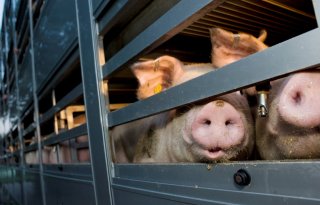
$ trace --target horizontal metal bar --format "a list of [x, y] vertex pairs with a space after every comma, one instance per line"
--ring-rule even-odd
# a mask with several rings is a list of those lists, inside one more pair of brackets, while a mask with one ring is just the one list
[[[283, 195], [276, 193], [268, 194], [270, 193], [252, 192], [246, 192], [238, 190], [235, 191], [219, 189], [207, 189], [200, 186], [197, 183], [192, 186], [177, 186], [173, 184], [161, 184], [160, 187], [158, 183], [147, 183], [140, 181], [131, 181], [127, 179], [116, 179], [115, 181], [120, 183], [112, 185], [116, 193], [115, 195], [116, 201], [120, 201], [121, 204], [128, 204], [132, 203], [134, 204], [143, 203], [147, 199], [151, 200], [155, 204], [172, 204], [173, 201], [176, 204], [192, 204], [207, 205], [211, 204], [228, 205], [239, 204], [239, 200], [244, 204], [283, 204], [284, 201], [289, 204], [301, 204], [316, 205], [320, 203], [320, 199], [313, 197], [299, 197], [299, 194], [293, 195]], [[212, 182], [211, 177], [207, 180]], [[287, 186], [288, 189], [293, 188]]]
[[[255, 17], [254, 18], [250, 18], [242, 16], [237, 16], [227, 12], [221, 12], [217, 11], [207, 14], [208, 17], [211, 17], [209, 18], [203, 18], [209, 21], [215, 22], [217, 18], [220, 19], [225, 20], [225, 21], [234, 23], [234, 25], [242, 24], [245, 27], [254, 27], [257, 29], [265, 28], [268, 27], [268, 31], [269, 31], [277, 33], [287, 32], [289, 28], [290, 30], [295, 29], [296, 31], [296, 27], [290, 27], [286, 24], [282, 23], [281, 25], [278, 21], [278, 24], [273, 22], [264, 21]], [[229, 17], [231, 16], [232, 18]]]
[[96, 2], [98, 1], [93, 1], [93, 12], [94, 10], [93, 14], [96, 19], [101, 13], [108, 5], [110, 3], [112, 3], [112, 1], [108, 0], [100, 0], [98, 4]]
[[13, 155], [18, 156], [20, 155], [20, 149], [16, 150], [14, 153], [13, 151]]
[[35, 128], [35, 124], [33, 121], [23, 132], [23, 136], [25, 136], [32, 132], [32, 130], [33, 132]]
[[84, 124], [79, 126], [61, 133], [57, 134], [58, 135], [53, 135], [47, 139], [42, 142], [44, 143], [41, 143], [45, 146], [57, 144], [57, 143], [62, 142], [67, 140], [72, 139], [79, 136], [87, 134], [87, 129], [86, 124]]
[[45, 122], [54, 116], [55, 113], [58, 112], [68, 105], [76, 99], [80, 97], [83, 93], [82, 86], [82, 84], [80, 84], [77, 86], [70, 92], [59, 101], [56, 105], [51, 108], [45, 113], [41, 116], [40, 120], [40, 124]]
[[47, 93], [52, 91], [53, 88], [57, 86], [58, 83], [60, 83], [61, 78], [66, 74], [68, 69], [72, 68], [72, 66], [76, 63], [79, 58], [78, 41], [77, 39], [73, 39], [75, 40], [71, 43], [64, 56], [61, 57], [61, 58], [56, 65], [52, 70], [58, 72], [52, 72], [47, 78], [44, 82], [39, 88], [36, 93], [39, 93], [39, 99], [42, 99], [43, 95], [47, 94]]
[[202, 0], [198, 0], [196, 4], [189, 0], [181, 1], [174, 6], [166, 13], [157, 20], [124, 47], [103, 66], [103, 77], [105, 78], [108, 76], [124, 64], [144, 50], [150, 49], [156, 47], [176, 34], [181, 30], [186, 27], [199, 18], [207, 12], [217, 6], [220, 1]]
[[107, 14], [102, 17], [98, 23], [99, 33], [103, 33], [102, 32], [104, 29], [104, 33], [108, 32], [110, 28], [111, 28], [114, 23], [112, 20], [114, 20], [116, 16], [130, 1], [128, 0], [120, 0], [118, 1], [112, 5]]
[[291, 7], [279, 2], [272, 0], [263, 0], [263, 1], [276, 6], [280, 8], [285, 9], [293, 13], [295, 13], [302, 16], [313, 19], [315, 18], [314, 16], [301, 10]]
[[35, 143], [28, 146], [25, 146], [24, 151], [24, 152], [28, 152], [37, 150], [38, 146], [38, 144], [36, 141]]
[[111, 112], [108, 116], [109, 126], [111, 127], [133, 120], [145, 117], [183, 105], [211, 97], [220, 95], [242, 88], [250, 86], [256, 83], [260, 82], [280, 76], [302, 69], [314, 66], [320, 64], [320, 47], [315, 45], [320, 45], [320, 29], [316, 29], [279, 44], [229, 65], [215, 71], [191, 80], [186, 83], [169, 89], [161, 93], [129, 105], [122, 109]]
[[[319, 204], [320, 198], [318, 193], [319, 185], [313, 182], [319, 180], [320, 176], [317, 171], [320, 164], [319, 160], [307, 160], [295, 161], [252, 161], [209, 164], [115, 164], [115, 177], [113, 181], [113, 188], [124, 190], [132, 189], [133, 192], [149, 190], [149, 191], [166, 192], [185, 195], [191, 197], [213, 200], [229, 201], [231, 203], [237, 203], [231, 200], [239, 200], [239, 198], [234, 196], [230, 198], [224, 194], [241, 194], [243, 200], [253, 201], [254, 198], [264, 200], [278, 200], [282, 198], [289, 198], [294, 201], [303, 200], [311, 202], [317, 201]], [[240, 169], [245, 169], [251, 177], [251, 184], [248, 186], [239, 187], [234, 184], [233, 175]], [[205, 190], [209, 191], [211, 194], [199, 196]], [[172, 192], [168, 190], [173, 188]], [[162, 188], [158, 186], [160, 183]]]
[[77, 179], [88, 180], [92, 180], [92, 172], [90, 164], [44, 164], [43, 167], [44, 175], [55, 175], [63, 177]]
[[25, 169], [26, 172], [39, 174], [40, 171], [39, 168], [40, 165], [38, 164], [26, 164]]

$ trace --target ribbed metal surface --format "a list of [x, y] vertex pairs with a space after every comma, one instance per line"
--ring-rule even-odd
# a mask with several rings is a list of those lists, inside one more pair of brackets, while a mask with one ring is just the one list
[[201, 37], [209, 37], [209, 33], [208, 29], [212, 27], [220, 27], [235, 32], [245, 32], [257, 35], [261, 29], [266, 29], [268, 32], [267, 44], [272, 45], [278, 43], [317, 27], [317, 25], [312, 5], [312, 1], [300, 0], [226, 0], [226, 1], [194, 23], [182, 32], [184, 34]]

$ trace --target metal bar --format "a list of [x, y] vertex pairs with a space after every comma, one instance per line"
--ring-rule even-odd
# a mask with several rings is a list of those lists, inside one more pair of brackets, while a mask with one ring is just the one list
[[45, 185], [44, 183], [43, 172], [42, 155], [41, 140], [41, 136], [39, 118], [39, 109], [37, 93], [36, 92], [37, 88], [36, 73], [35, 63], [34, 44], [33, 21], [32, 0], [28, 1], [29, 16], [29, 20], [30, 38], [30, 48], [32, 69], [33, 93], [34, 109], [34, 113], [35, 131], [35, 135], [37, 138], [37, 140], [39, 159], [40, 178], [41, 190], [42, 201], [44, 205], [46, 205]]
[[263, 1], [276, 6], [287, 10], [300, 15], [303, 16], [307, 17], [308, 18], [314, 19], [314, 16], [310, 14], [294, 8], [286, 5], [282, 3], [272, 0], [263, 0]]
[[90, 164], [58, 164], [60, 165], [54, 164], [45, 164], [44, 167], [44, 173], [47, 177], [47, 174], [61, 176], [66, 178], [73, 179], [88, 180], [92, 181], [92, 175], [91, 168]]
[[96, 18], [99, 16], [106, 6], [108, 6], [109, 2], [110, 3], [112, 2], [109, 0], [100, 0], [100, 3], [97, 4], [96, 2], [98, 1], [96, 0], [94, 1], [93, 2], [93, 8], [94, 12], [93, 13]]
[[[265, 10], [268, 10], [283, 16], [283, 18], [289, 19], [293, 19], [295, 21], [304, 21], [301, 15], [299, 16], [295, 15], [291, 15], [284, 13], [281, 12], [276, 9], [271, 8], [273, 7], [266, 8], [266, 6], [260, 5], [255, 2], [256, 1], [244, 0], [240, 0], [244, 2], [245, 2], [249, 5], [252, 5], [253, 7], [252, 9], [254, 10], [254, 7], [258, 8], [261, 8]], [[314, 18], [311, 14], [311, 16], [306, 17], [309, 18], [313, 19]], [[269, 3], [271, 2], [266, 2]]]
[[112, 5], [108, 12], [104, 15], [103, 16], [99, 21], [98, 25], [99, 29], [99, 33], [104, 33], [108, 32], [108, 30], [113, 26], [110, 26], [116, 22], [112, 22], [116, 17], [116, 15], [131, 1], [127, 0], [118, 0], [117, 2]]
[[44, 146], [53, 145], [63, 141], [69, 140], [79, 136], [87, 134], [86, 124], [84, 124], [79, 126], [61, 133], [56, 135], [54, 134], [47, 139], [42, 142]]
[[[20, 149], [17, 151], [19, 155], [20, 160], [20, 166], [22, 174], [20, 186], [21, 194], [21, 200], [22, 204], [26, 204], [26, 192], [24, 188], [25, 180], [26, 179], [25, 174], [25, 158], [24, 151], [23, 134], [21, 118], [18, 118], [17, 123], [18, 141]], [[16, 52], [13, 52], [14, 66], [15, 79], [16, 93], [16, 102], [17, 100], [16, 106], [17, 112], [17, 116], [21, 116], [21, 111], [19, 108], [20, 97], [19, 86], [19, 82], [18, 61], [18, 56]], [[17, 34], [15, 28], [14, 30], [17, 20], [17, 18], [13, 11], [14, 11], [13, 6], [14, 2], [12, 0], [12, 24], [15, 26], [12, 26], [13, 42], [13, 49], [17, 49]], [[20, 7], [21, 3], [21, 1], [19, 5]]]
[[38, 144], [39, 143], [35, 143], [33, 144], [28, 146], [24, 148], [24, 152], [28, 152], [37, 150]]
[[131, 59], [133, 58], [141, 52], [149, 50], [156, 47], [176, 34], [181, 30], [189, 25], [210, 10], [216, 7], [221, 1], [202, 0], [198, 0], [196, 5], [192, 0], [185, 0], [179, 2], [171, 9], [156, 21], [130, 42], [114, 56], [103, 66], [103, 77], [105, 78], [110, 75], [116, 70]]
[[117, 0], [119, 1], [113, 3], [107, 13], [100, 18], [99, 20], [98, 25], [99, 34], [103, 36], [104, 35], [110, 31], [115, 25], [120, 26], [126, 23], [123, 23], [129, 20], [132, 21], [133, 17], [135, 17], [135, 14], [137, 13], [152, 1], [150, 0], [139, 0], [139, 2], [137, 5], [137, 1], [133, 0]]
[[[320, 161], [315, 160], [311, 161], [285, 161], [277, 162], [255, 161], [224, 163], [214, 164], [209, 170], [207, 164], [160, 164], [156, 165], [134, 164], [115, 164], [115, 178], [113, 184], [116, 190], [122, 190], [131, 189], [130, 193], [145, 192], [140, 194], [148, 194], [169, 193], [183, 195], [188, 198], [200, 198], [204, 200], [218, 200], [222, 202], [228, 202], [232, 204], [237, 204], [240, 198], [234, 196], [238, 194], [242, 195], [241, 199], [243, 204], [254, 204], [253, 201], [258, 201], [262, 204], [270, 204], [265, 202], [268, 200], [274, 202], [286, 198], [297, 204], [314, 204], [319, 203], [320, 199], [318, 192], [320, 186], [314, 184], [314, 181], [318, 181], [320, 177], [317, 171], [319, 166]], [[244, 168], [249, 172], [252, 180], [252, 186], [240, 187], [235, 186], [233, 180], [230, 179], [236, 171]], [[205, 190], [208, 190], [208, 194], [204, 194]], [[233, 197], [227, 197], [230, 193]], [[156, 185], [161, 184], [161, 188]], [[291, 190], [290, 187], [296, 187]], [[296, 185], [302, 184], [301, 187]], [[183, 167], [183, 172], [180, 171]]]
[[313, 5], [315, 14], [317, 20], [318, 28], [320, 25], [320, 2], [317, 0], [312, 0]]
[[102, 91], [103, 87], [103, 82], [101, 74], [100, 62], [98, 50], [100, 46], [95, 23], [92, 12], [93, 12], [92, 4], [92, 0], [81, 1], [75, 0], [77, 15], [78, 36], [79, 42], [81, 67], [86, 113], [89, 147], [91, 160], [91, 164], [93, 176], [93, 182], [96, 201], [96, 205], [109, 204], [114, 204], [113, 199], [113, 194], [111, 186], [111, 176], [112, 168], [111, 164], [110, 147], [107, 132], [106, 112], [105, 105], [106, 105]]
[[25, 130], [24, 128], [23, 135], [24, 136], [25, 136], [31, 132], [34, 131], [35, 127], [36, 127], [34, 123], [31, 123]]
[[[77, 39], [75, 39], [70, 45], [70, 47], [66, 50], [68, 50], [65, 54], [59, 61], [55, 67], [51, 70], [55, 71], [59, 71], [57, 73], [55, 72], [51, 73], [42, 84], [38, 89], [37, 92], [39, 95], [39, 99], [41, 99], [45, 93], [47, 93], [57, 85], [57, 81], [59, 81], [68, 69], [73, 66], [76, 62], [79, 56], [79, 53], [77, 47]], [[54, 76], [54, 77], [51, 76], [55, 75]]]
[[51, 108], [45, 113], [41, 116], [40, 120], [40, 124], [44, 123], [45, 122], [51, 118], [53, 118], [54, 114], [62, 109], [68, 105], [73, 101], [81, 96], [83, 92], [82, 91], [82, 84], [80, 84], [77, 86], [70, 92], [59, 101], [56, 105]]
[[65, 172], [67, 174], [73, 173], [73, 175], [84, 176], [88, 176], [92, 177], [92, 172], [90, 164], [65, 164], [61, 165], [53, 164], [46, 164], [44, 167], [44, 171], [53, 173], [54, 172], [61, 172], [61, 166], [63, 166], [63, 172]]
[[[260, 20], [262, 19], [258, 17], [252, 18], [242, 16], [238, 16], [233, 14], [229, 12], [222, 12], [217, 10], [213, 12], [206, 15], [210, 17], [206, 20], [215, 22], [215, 18], [220, 18], [227, 21], [230, 21], [236, 24], [233, 25], [237, 25], [239, 23], [243, 24], [246, 26], [251, 26], [252, 28], [252, 24], [246, 23], [248, 22], [253, 23], [259, 29], [267, 27], [268, 27], [269, 32], [271, 30], [270, 28], [272, 28], [272, 32], [284, 32], [288, 30], [288, 29], [292, 29], [292, 27], [290, 27], [286, 24], [277, 22], [278, 23], [272, 22], [270, 23], [267, 21]], [[225, 16], [227, 16], [228, 17], [222, 17], [221, 14]], [[228, 18], [226, 18], [231, 16], [232, 18], [233, 19]], [[294, 26], [293, 29], [295, 29]]]
[[320, 64], [320, 47], [313, 45], [320, 45], [320, 29], [316, 29], [284, 42], [229, 65], [223, 68], [191, 80], [186, 83], [169, 89], [161, 93], [129, 105], [122, 109], [112, 112], [108, 116], [108, 121], [110, 127], [141, 118], [177, 107], [186, 104], [201, 100], [213, 96], [217, 96], [238, 89], [250, 86], [256, 83], [302, 69]]
[[[79, 57], [79, 52], [77, 48], [77, 41], [75, 41], [70, 47], [70, 51], [69, 51], [67, 56], [60, 60], [60, 61], [57, 65], [53, 70], [58, 70], [57, 74], [55, 74], [53, 78], [49, 80], [46, 85], [42, 88], [41, 86], [38, 91], [40, 100], [46, 93], [47, 93], [52, 91], [59, 83], [61, 79], [65, 74], [70, 67], [72, 67], [76, 64]], [[41, 89], [41, 93], [40, 91]]]

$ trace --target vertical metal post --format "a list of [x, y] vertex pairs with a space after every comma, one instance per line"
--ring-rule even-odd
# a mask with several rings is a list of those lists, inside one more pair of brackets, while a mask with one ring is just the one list
[[103, 83], [101, 66], [99, 62], [98, 43], [98, 39], [96, 23], [93, 17], [92, 0], [83, 0], [81, 1], [75, 0], [77, 13], [77, 20], [79, 44], [80, 52], [81, 68], [83, 84], [87, 123], [88, 135], [91, 160], [91, 164], [93, 176], [93, 181], [95, 193], [96, 203], [100, 205], [105, 204], [114, 204], [111, 183], [112, 163], [108, 151], [110, 146], [107, 134], [107, 114], [105, 102], [103, 94]]
[[[21, 117], [20, 119], [21, 113], [21, 109], [19, 104], [20, 102], [19, 82], [18, 63], [17, 45], [17, 34], [15, 28], [15, 26], [12, 27], [13, 41], [13, 49], [17, 52], [13, 52], [14, 64], [15, 81], [16, 91], [16, 107], [18, 119], [17, 122], [18, 135], [20, 151], [19, 153], [20, 161], [20, 167], [19, 165], [21, 172], [21, 190], [22, 204], [26, 204], [26, 195], [24, 190], [25, 176], [25, 169], [24, 150], [24, 146], [22, 133], [21, 122]], [[16, 25], [16, 17], [14, 13], [14, 4], [17, 2], [12, 1], [11, 12], [12, 18], [11, 16], [12, 24], [12, 25]]]
[[43, 168], [42, 157], [41, 138], [40, 128], [39, 117], [39, 109], [37, 93], [36, 88], [37, 90], [36, 76], [34, 50], [34, 45], [33, 24], [33, 19], [32, 4], [32, 0], [28, 0], [29, 18], [30, 38], [30, 52], [31, 56], [32, 72], [33, 97], [34, 109], [34, 119], [36, 131], [35, 129], [35, 135], [37, 138], [38, 145], [39, 159], [39, 172], [40, 177], [41, 189], [43, 204], [46, 205], [45, 187], [44, 185]]

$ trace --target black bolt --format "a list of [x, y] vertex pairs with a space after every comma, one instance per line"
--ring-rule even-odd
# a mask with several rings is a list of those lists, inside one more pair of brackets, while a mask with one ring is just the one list
[[63, 166], [59, 165], [61, 166], [58, 166], [58, 170], [61, 171], [63, 171]]
[[243, 170], [245, 169], [241, 169], [239, 170], [235, 173], [233, 177], [234, 177], [234, 181], [237, 185], [244, 186], [249, 185], [251, 180], [251, 178], [247, 171]]

